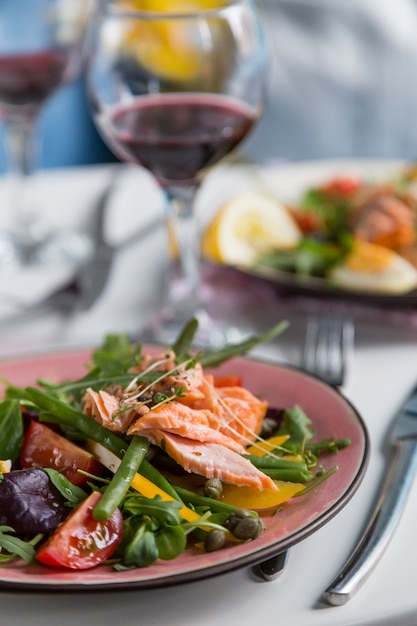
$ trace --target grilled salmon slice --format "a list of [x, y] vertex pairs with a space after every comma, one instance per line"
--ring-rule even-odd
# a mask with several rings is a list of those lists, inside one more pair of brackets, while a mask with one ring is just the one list
[[264, 417], [268, 407], [268, 402], [260, 400], [244, 387], [226, 387], [218, 388], [216, 391], [220, 399], [214, 411], [219, 416], [224, 424], [219, 429], [245, 446], [254, 441], [261, 430]]
[[83, 399], [84, 403], [83, 412], [92, 417], [98, 422], [106, 428], [114, 432], [120, 433], [124, 433], [136, 416], [136, 411], [128, 411], [120, 412], [121, 404], [119, 398], [103, 390], [97, 392], [90, 388], [86, 392]]
[[145, 431], [151, 429], [156, 429], [200, 442], [217, 443], [241, 453], [245, 451], [242, 445], [231, 436], [220, 431], [221, 420], [210, 411], [201, 409], [192, 409], [176, 401], [172, 401], [152, 409], [141, 417], [135, 420], [128, 430], [128, 435], [140, 435]]
[[258, 469], [248, 460], [232, 450], [216, 443], [199, 442], [157, 429], [144, 430], [141, 434], [157, 445], [164, 448], [167, 454], [172, 458], [188, 472], [209, 478], [219, 478], [222, 482], [242, 486], [252, 487], [260, 490], [277, 488], [273, 480]]

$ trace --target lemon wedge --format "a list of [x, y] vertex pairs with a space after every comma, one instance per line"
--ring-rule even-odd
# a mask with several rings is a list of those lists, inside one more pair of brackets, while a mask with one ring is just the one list
[[[162, 17], [154, 21], [141, 20], [136, 22], [132, 20], [126, 22], [126, 30], [124, 36], [124, 50], [137, 59], [146, 70], [162, 79], [174, 81], [189, 81], [200, 76], [207, 53], [207, 36], [215, 37], [210, 27], [202, 33], [197, 22], [179, 18], [174, 19]], [[172, 0], [120, 0], [119, 6], [125, 9], [137, 9], [160, 13], [166, 13], [179, 15], [188, 11], [198, 9], [210, 9], [224, 6], [224, 2], [213, 0], [181, 0], [180, 2]], [[212, 48], [215, 48], [213, 39]]]
[[228, 2], [225, 0], [119, 0], [117, 4], [120, 7], [125, 9], [142, 10], [157, 12], [184, 13], [197, 9], [218, 9], [227, 6]]
[[256, 192], [245, 192], [230, 198], [221, 208], [204, 232], [202, 238], [202, 254], [207, 259], [227, 264], [250, 266], [255, 262], [258, 256], [274, 249], [290, 249], [296, 246], [302, 238], [302, 234], [297, 224], [287, 209], [278, 201], [266, 195]]

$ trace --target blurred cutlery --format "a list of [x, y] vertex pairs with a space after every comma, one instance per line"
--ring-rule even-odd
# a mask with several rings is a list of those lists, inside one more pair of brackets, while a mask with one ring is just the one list
[[395, 447], [395, 453], [388, 472], [376, 506], [367, 526], [354, 551], [335, 579], [323, 593], [323, 601], [333, 606], [339, 606], [345, 604], [358, 590], [368, 578], [382, 556], [398, 525], [417, 471], [417, 385], [395, 417], [390, 435], [390, 441]]
[[[354, 337], [354, 329], [353, 320], [346, 316], [321, 314], [308, 317], [303, 355], [303, 368], [310, 373], [320, 378], [336, 389], [343, 384], [346, 372], [346, 363], [350, 353], [353, 349]], [[289, 551], [287, 550], [259, 563], [252, 568], [253, 574], [258, 578], [269, 582], [274, 580], [281, 575], [285, 568], [289, 557]]]
[[92, 213], [92, 237], [94, 248], [92, 256], [84, 263], [78, 267], [74, 274], [69, 280], [35, 303], [21, 305], [20, 309], [12, 315], [1, 319], [2, 324], [9, 322], [20, 322], [48, 311], [54, 310], [63, 314], [70, 314], [77, 311], [84, 311], [90, 309], [102, 292], [108, 280], [115, 253], [130, 246], [147, 237], [163, 225], [163, 217], [157, 217], [146, 225], [126, 237], [124, 241], [116, 247], [107, 243], [105, 236], [105, 213], [109, 199], [114, 189], [117, 173], [116, 169], [110, 181], [100, 195]]
[[284, 572], [289, 556], [289, 551], [286, 550], [252, 567], [252, 573], [259, 579], [269, 582], [274, 580]]
[[345, 379], [348, 360], [353, 349], [354, 339], [354, 324], [351, 317], [343, 314], [333, 313], [324, 313], [317, 315], [313, 315], [308, 318], [303, 358], [303, 368], [326, 382], [331, 386], [336, 388], [341, 386]]

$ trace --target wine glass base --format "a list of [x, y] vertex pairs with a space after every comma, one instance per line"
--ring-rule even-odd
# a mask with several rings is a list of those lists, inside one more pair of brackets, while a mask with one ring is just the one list
[[187, 315], [179, 314], [171, 309], [167, 308], [152, 317], [141, 331], [139, 335], [139, 340], [144, 342], [160, 344], [166, 346], [173, 345], [188, 321], [194, 316], [198, 321], [198, 328], [192, 344], [196, 348], [211, 348], [215, 349], [220, 348], [227, 344], [233, 343], [237, 343], [248, 337], [248, 333], [233, 325], [214, 319], [206, 310], [201, 308], [194, 312]]
[[58, 231], [49, 235], [40, 241], [27, 241], [6, 231], [0, 235], [0, 273], [7, 273], [28, 267], [39, 266], [76, 266], [87, 260], [93, 252], [93, 246], [90, 238], [81, 233], [62, 231]]

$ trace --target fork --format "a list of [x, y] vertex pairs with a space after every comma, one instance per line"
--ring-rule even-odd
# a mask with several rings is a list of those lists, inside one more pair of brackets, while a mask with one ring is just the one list
[[343, 314], [331, 313], [322, 314], [310, 316], [307, 323], [302, 365], [303, 369], [323, 380], [333, 387], [340, 387], [345, 379], [348, 360], [353, 348], [354, 340], [354, 326], [352, 318]]
[[[308, 318], [302, 359], [302, 369], [316, 376], [334, 388], [340, 387], [345, 380], [348, 359], [353, 349], [354, 341], [354, 324], [351, 317], [335, 313], [324, 313], [316, 315], [312, 315]], [[258, 578], [265, 581], [272, 581], [281, 575], [285, 568], [289, 557], [289, 551], [286, 550], [252, 567], [252, 573]]]

